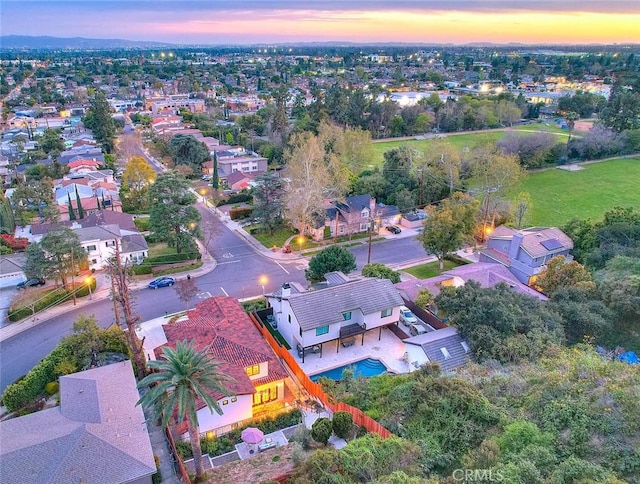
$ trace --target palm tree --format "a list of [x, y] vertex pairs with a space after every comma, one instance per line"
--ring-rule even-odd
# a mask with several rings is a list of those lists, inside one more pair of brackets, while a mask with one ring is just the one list
[[210, 393], [214, 392], [229, 396], [233, 394], [223, 383], [234, 380], [220, 372], [220, 362], [212, 361], [206, 351], [197, 351], [193, 342], [178, 341], [175, 349], [163, 347], [163, 359], [148, 362], [153, 372], [138, 383], [138, 389], [151, 386], [136, 404], [154, 410], [156, 418], [161, 418], [162, 426], [166, 428], [175, 412], [178, 424], [186, 420], [195, 463], [196, 477], [201, 477], [204, 473], [201, 459], [202, 455], [200, 443], [196, 403], [197, 398], [202, 399], [210, 410], [222, 414], [222, 410], [216, 400]]

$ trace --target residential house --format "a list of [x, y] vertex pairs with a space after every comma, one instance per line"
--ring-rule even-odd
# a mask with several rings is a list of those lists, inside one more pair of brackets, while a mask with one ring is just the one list
[[527, 229], [517, 230], [503, 225], [498, 227], [489, 235], [486, 247], [480, 251], [479, 262], [496, 262], [505, 266], [524, 284], [533, 285], [537, 276], [544, 270], [547, 262], [554, 257], [561, 256], [571, 258], [569, 252], [573, 247], [573, 240], [558, 228], [531, 227]]
[[325, 215], [324, 220], [320, 218], [314, 227], [309, 228], [311, 237], [315, 240], [323, 240], [325, 227], [329, 227], [332, 236], [340, 236], [366, 232], [371, 228], [376, 231], [385, 226], [397, 223], [401, 218], [400, 213], [396, 206], [377, 203], [375, 198], [368, 195], [349, 196], [342, 201], [335, 200], [326, 202], [324, 208]]
[[[284, 407], [288, 391], [285, 386], [288, 374], [274, 353], [236, 299], [221, 296], [207, 299], [197, 304], [194, 309], [187, 311], [186, 316], [170, 324], [161, 326], [161, 333], [148, 338], [145, 347], [149, 358], [156, 359], [162, 355], [161, 346], [175, 347], [178, 341], [186, 340], [194, 342], [198, 350], [206, 350], [212, 359], [221, 363], [220, 371], [234, 379], [225, 385], [231, 390], [231, 395], [212, 393], [223, 411], [222, 416], [209, 410], [203, 400], [197, 400], [197, 413], [200, 432], [212, 435], [220, 435], [231, 430], [262, 413], [277, 411]], [[186, 426], [180, 428], [181, 433], [186, 433]]]
[[477, 262], [456, 267], [446, 271], [435, 277], [418, 280], [412, 279], [395, 284], [396, 288], [405, 299], [415, 301], [421, 289], [428, 289], [434, 297], [438, 295], [443, 287], [459, 287], [472, 280], [487, 288], [493, 287], [499, 284], [506, 284], [514, 291], [544, 300], [549, 298], [523, 283], [506, 267], [494, 262]]
[[3, 288], [15, 287], [19, 283], [26, 279], [23, 269], [24, 264], [26, 259], [24, 253], [13, 253], [15, 254], [4, 255], [0, 256], [0, 289]]
[[304, 291], [294, 283], [285, 284], [273, 294], [267, 295], [268, 304], [272, 307], [278, 330], [292, 348], [308, 348], [318, 345], [322, 348], [323, 343], [336, 340], [353, 342], [355, 336], [361, 335], [364, 342], [364, 333], [377, 328], [380, 332], [382, 327], [395, 324], [399, 321], [399, 312], [403, 302], [398, 292], [388, 279], [366, 278], [351, 280], [339, 272], [326, 274], [327, 287], [310, 291]]
[[458, 333], [457, 328], [452, 327], [448, 327], [405, 339], [403, 342], [405, 346], [405, 353], [404, 358], [409, 364], [410, 371], [413, 371], [423, 365], [429, 363], [437, 363], [444, 372], [450, 371], [465, 365], [471, 358], [470, 348]]
[[34, 484], [70, 482], [89, 484], [151, 484], [156, 467], [142, 407], [136, 405], [139, 397], [131, 362], [124, 361], [60, 377], [60, 405], [37, 412], [0, 422], [2, 441], [0, 448], [0, 474], [4, 483]]

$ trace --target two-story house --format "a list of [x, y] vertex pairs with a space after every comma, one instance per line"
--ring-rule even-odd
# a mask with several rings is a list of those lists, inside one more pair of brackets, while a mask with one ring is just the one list
[[319, 220], [317, 224], [309, 229], [310, 234], [314, 240], [322, 240], [324, 236], [324, 228], [328, 227], [332, 236], [342, 236], [365, 232], [371, 228], [374, 232], [384, 226], [398, 223], [401, 217], [400, 213], [396, 206], [377, 203], [375, 198], [365, 194], [347, 197], [342, 201], [337, 200], [327, 201], [323, 208], [325, 213], [324, 220]]
[[498, 262], [506, 267], [524, 284], [532, 285], [537, 277], [544, 269], [547, 262], [551, 259], [558, 256], [570, 257], [569, 252], [573, 247], [573, 240], [558, 228], [535, 227], [518, 230], [505, 226], [499, 226], [492, 232], [488, 238], [487, 246], [481, 250], [479, 258], [480, 262]]
[[[322, 351], [322, 344], [332, 341], [353, 343], [356, 336], [361, 335], [361, 343], [367, 331], [378, 329], [381, 333], [382, 327], [395, 324], [399, 321], [399, 312], [403, 302], [398, 292], [388, 279], [366, 278], [351, 280], [341, 273], [336, 272], [325, 275], [328, 287], [304, 292], [294, 283], [285, 284], [273, 294], [267, 295], [268, 303], [272, 307], [278, 330], [293, 349], [300, 347], [302, 360], [304, 362], [305, 349], [319, 346]], [[338, 351], [341, 344], [337, 344]]]
[[[184, 340], [193, 341], [198, 350], [206, 350], [212, 359], [221, 363], [220, 371], [234, 379], [225, 385], [231, 391], [231, 395], [212, 394], [223, 411], [222, 415], [209, 410], [204, 401], [198, 400], [197, 405], [198, 424], [201, 432], [219, 435], [226, 433], [262, 413], [276, 411], [283, 408], [287, 397], [285, 383], [288, 378], [286, 371], [271, 348], [263, 338], [238, 301], [229, 297], [212, 297], [197, 304], [194, 309], [187, 311], [186, 316], [170, 324], [162, 326], [162, 334], [148, 338], [154, 348], [145, 347], [150, 358], [156, 359], [162, 356], [161, 346], [175, 347], [177, 342]], [[186, 425], [179, 430], [186, 436]]]

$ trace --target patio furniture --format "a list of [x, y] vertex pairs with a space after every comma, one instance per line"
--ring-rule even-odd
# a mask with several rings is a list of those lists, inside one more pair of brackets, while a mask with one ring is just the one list
[[355, 344], [355, 337], [349, 337], [341, 340], [341, 343], [344, 348], [352, 346]]
[[277, 446], [277, 442], [275, 440], [274, 442], [272, 438], [266, 437], [268, 438], [265, 438], [263, 443], [259, 444], [258, 447], [260, 452]]

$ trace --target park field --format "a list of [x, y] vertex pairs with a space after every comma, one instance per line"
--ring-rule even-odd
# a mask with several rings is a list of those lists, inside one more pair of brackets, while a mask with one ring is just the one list
[[[443, 133], [441, 139], [445, 141], [462, 152], [463, 151], [472, 150], [476, 147], [486, 144], [493, 144], [500, 140], [508, 130], [505, 129], [465, 133]], [[361, 168], [364, 170], [382, 166], [385, 152], [401, 146], [406, 146], [417, 151], [428, 152], [430, 145], [436, 140], [432, 139], [416, 140], [418, 139], [409, 139], [407, 140], [372, 142], [372, 157], [370, 166]], [[567, 132], [560, 129], [551, 124], [535, 123], [537, 124], [524, 125], [512, 128], [514, 130], [520, 132], [524, 135], [536, 132], [548, 132], [557, 135], [559, 139], [566, 140], [568, 136]]]
[[532, 205], [527, 219], [530, 226], [561, 226], [572, 218], [600, 220], [605, 212], [617, 206], [640, 209], [640, 158], [626, 158], [582, 165], [582, 170], [570, 172], [558, 168], [530, 174], [510, 193], [513, 199], [519, 192], [527, 192], [531, 195]]

